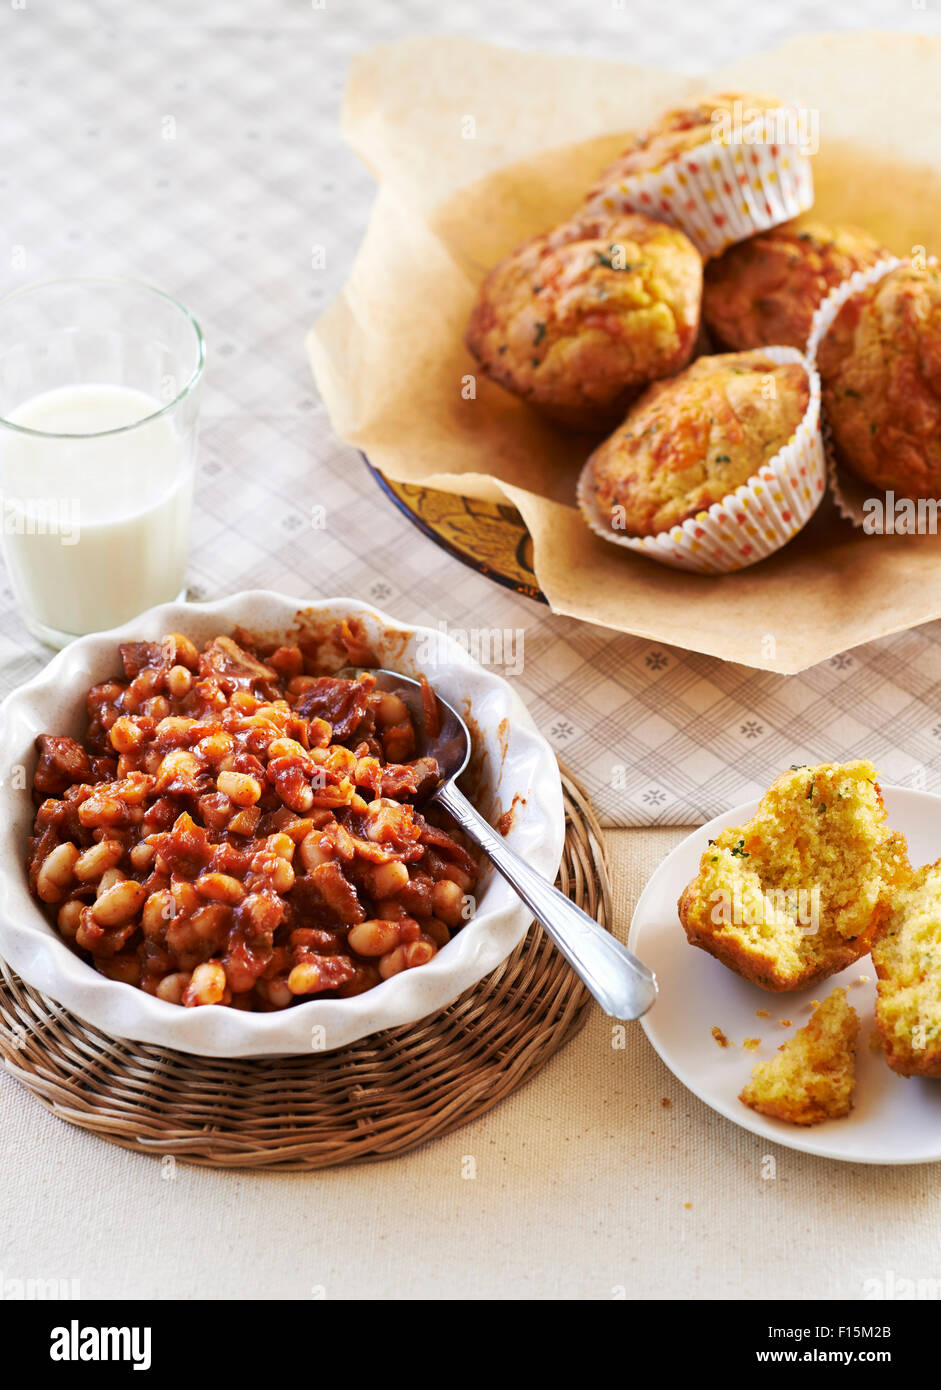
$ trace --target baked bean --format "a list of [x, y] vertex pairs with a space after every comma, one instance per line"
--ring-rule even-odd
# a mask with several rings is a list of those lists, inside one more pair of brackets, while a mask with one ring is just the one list
[[227, 904], [216, 902], [208, 902], [197, 910], [189, 919], [188, 924], [191, 931], [201, 941], [207, 941], [215, 945], [223, 945], [231, 920], [231, 909]]
[[142, 907], [146, 897], [146, 891], [141, 884], [132, 879], [115, 884], [97, 899], [92, 910], [96, 922], [107, 929], [122, 926], [134, 919]]
[[192, 973], [191, 979], [183, 992], [182, 1003], [187, 1007], [201, 1006], [222, 1003], [225, 994], [227, 983], [224, 969], [218, 962], [210, 961], [197, 966]]
[[157, 936], [171, 919], [175, 916], [176, 909], [173, 894], [168, 890], [158, 890], [151, 893], [147, 898], [143, 907], [141, 923], [145, 936]]
[[[329, 799], [322, 793], [318, 798], [309, 784], [300, 780], [295, 786], [279, 788], [279, 794], [283, 803], [293, 811], [301, 815], [313, 808], [315, 804], [327, 804]], [[345, 804], [341, 801], [332, 804]]]
[[167, 688], [171, 696], [178, 699], [185, 697], [193, 686], [193, 676], [185, 665], [174, 665], [167, 674]]
[[400, 936], [399, 922], [394, 921], [374, 919], [357, 924], [350, 929], [347, 937], [350, 948], [358, 954], [367, 957], [383, 956], [399, 944]]
[[294, 966], [288, 977], [287, 986], [292, 995], [311, 993], [315, 992], [322, 988], [321, 973], [316, 963], [312, 962], [303, 962]]
[[377, 723], [382, 728], [396, 725], [408, 721], [409, 717], [408, 709], [400, 697], [391, 692], [382, 692], [375, 706]]
[[295, 842], [288, 834], [279, 832], [268, 836], [266, 840], [266, 847], [269, 852], [283, 859], [292, 861], [295, 850]]
[[79, 805], [78, 816], [80, 823], [87, 828], [114, 827], [127, 822], [127, 808], [123, 801], [114, 796], [110, 796], [103, 792], [98, 792], [93, 794]]
[[436, 953], [436, 947], [431, 940], [419, 940], [398, 946], [380, 958], [378, 968], [383, 980], [407, 969], [411, 969], [428, 963]]
[[197, 759], [191, 751], [184, 749], [174, 749], [165, 755], [160, 765], [157, 776], [157, 790], [167, 790], [173, 788], [184, 792], [196, 787], [202, 769]]
[[460, 926], [464, 919], [465, 896], [460, 887], [450, 879], [441, 879], [434, 884], [432, 895], [434, 914], [450, 927]]
[[169, 715], [159, 720], [155, 730], [155, 736], [165, 745], [169, 743], [179, 746], [186, 744], [191, 740], [192, 732], [198, 725], [197, 720], [183, 716]]
[[196, 890], [202, 897], [218, 902], [234, 905], [241, 901], [245, 894], [245, 889], [239, 880], [230, 875], [217, 872], [211, 872], [200, 876], [195, 883]]
[[114, 785], [120, 799], [127, 806], [136, 807], [141, 805], [152, 792], [154, 787], [154, 779], [150, 776], [137, 772], [133, 772], [125, 779]]
[[450, 863], [444, 863], [440, 871], [443, 879], [448, 880], [458, 885], [464, 894], [468, 893], [474, 885], [474, 879], [465, 871], [458, 866]]
[[255, 857], [252, 862], [253, 873], [263, 876], [267, 885], [276, 892], [282, 895], [288, 893], [295, 883], [295, 875], [291, 862], [275, 854], [264, 853]]
[[232, 735], [226, 731], [220, 730], [201, 739], [195, 747], [195, 752], [201, 757], [211, 764], [218, 765], [233, 752], [234, 742]]
[[149, 868], [155, 856], [156, 850], [155, 845], [143, 839], [129, 851], [130, 862], [136, 871], [144, 871]]
[[406, 946], [398, 945], [379, 959], [378, 966], [379, 973], [382, 979], [388, 979], [406, 969]]
[[175, 1004], [182, 1004], [184, 992], [190, 981], [191, 977], [190, 972], [174, 972], [162, 978], [156, 986], [156, 993], [157, 997], [167, 1002]]
[[259, 981], [259, 989], [272, 1007], [276, 1009], [282, 1009], [288, 1007], [293, 1001], [295, 996], [286, 980]]
[[121, 870], [116, 867], [111, 867], [104, 872], [98, 882], [96, 888], [96, 898], [101, 896], [116, 884], [123, 882], [127, 876]]
[[315, 868], [332, 860], [333, 856], [332, 851], [321, 843], [323, 837], [321, 832], [313, 831], [304, 838], [299, 847], [301, 861], [306, 872], [311, 873]]
[[409, 882], [408, 868], [403, 862], [395, 860], [387, 863], [372, 866], [367, 870], [366, 879], [369, 890], [374, 897], [379, 899], [393, 897]]
[[42, 901], [51, 904], [59, 902], [64, 898], [73, 880], [74, 868], [79, 858], [79, 852], [76, 846], [70, 842], [65, 842], [59, 845], [46, 856], [39, 869], [36, 880], [36, 891]]
[[410, 722], [396, 724], [382, 731], [382, 739], [383, 749], [386, 759], [390, 762], [400, 764], [404, 763], [413, 757], [416, 751], [414, 732]]
[[124, 848], [120, 841], [110, 840], [103, 840], [82, 852], [74, 865], [74, 875], [82, 882], [98, 881], [107, 870], [117, 865], [123, 856]]
[[217, 789], [228, 797], [235, 805], [246, 807], [254, 805], [261, 798], [262, 788], [258, 780], [250, 775], [233, 771], [223, 771], [218, 774], [217, 781]]
[[136, 749], [144, 740], [145, 734], [143, 728], [131, 718], [126, 716], [121, 716], [114, 723], [109, 731], [109, 739], [113, 748], [119, 753], [129, 753]]
[[410, 943], [405, 946], [405, 954], [406, 968], [412, 969], [428, 963], [438, 951], [433, 941], [424, 938]]
[[450, 939], [451, 935], [449, 927], [438, 918], [432, 917], [424, 922], [425, 932], [439, 949], [446, 945]]
[[175, 661], [193, 671], [197, 671], [199, 660], [199, 653], [194, 643], [185, 635], [174, 633], [164, 639], [167, 648], [171, 650]]
[[149, 717], [159, 721], [168, 715], [170, 711], [170, 705], [168, 699], [162, 695], [156, 695], [143, 702], [141, 709], [142, 713]]
[[272, 740], [267, 749], [269, 758], [296, 757], [306, 762], [309, 758], [308, 750], [293, 738], [280, 737]]
[[79, 926], [84, 905], [80, 900], [72, 899], [62, 904], [57, 915], [57, 925], [61, 934], [70, 939], [74, 939]]

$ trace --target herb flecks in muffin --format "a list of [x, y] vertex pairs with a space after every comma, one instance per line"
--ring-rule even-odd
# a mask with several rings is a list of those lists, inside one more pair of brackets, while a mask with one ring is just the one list
[[579, 216], [521, 245], [490, 272], [482, 284], [467, 330], [466, 343], [487, 376], [563, 424], [601, 430], [614, 427], [628, 406], [649, 383], [675, 373], [690, 359], [697, 334], [702, 282], [702, 258], [684, 233], [639, 214]]
[[[689, 941], [762, 988], [774, 991], [801, 989], [854, 963], [868, 952], [874, 934], [887, 919], [895, 893], [908, 881], [911, 872], [903, 837], [887, 828], [885, 810], [871, 763], [852, 762], [788, 770], [775, 781], [746, 825], [724, 829], [701, 860], [699, 871], [679, 899], [679, 916]], [[748, 857], [740, 854], [747, 843]]]
[[775, 343], [805, 349], [815, 310], [830, 291], [856, 271], [873, 266], [887, 254], [873, 237], [856, 227], [788, 223], [731, 246], [723, 255], [709, 262], [705, 270], [703, 318], [714, 340], [724, 349], [745, 350]]
[[941, 283], [927, 271], [903, 264], [847, 300], [820, 344], [817, 357], [825, 409], [838, 461], [879, 492], [893, 491], [900, 497], [935, 498], [941, 495]]
[[623, 426], [593, 453], [585, 466], [598, 514], [618, 530], [632, 536], [653, 535], [696, 516], [749, 480], [793, 437], [810, 403], [808, 372], [801, 363], [778, 364], [761, 351], [700, 358], [678, 376], [649, 388], [631, 409]]

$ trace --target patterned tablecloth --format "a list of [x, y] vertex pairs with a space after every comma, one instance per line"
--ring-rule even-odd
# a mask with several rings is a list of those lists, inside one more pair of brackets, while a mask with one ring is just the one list
[[[790, 762], [869, 755], [888, 781], [941, 787], [941, 713], [933, 696], [941, 671], [941, 623], [854, 650], [795, 677], [781, 678], [578, 624], [490, 584], [420, 536], [379, 491], [356, 453], [334, 436], [315, 392], [304, 351], [305, 330], [343, 283], [369, 211], [373, 184], [338, 135], [338, 110], [349, 57], [365, 45], [442, 27], [432, 0], [378, 6], [363, 0], [263, 0], [236, 6], [218, 0], [147, 7], [71, 0], [55, 21], [40, 0], [14, 0], [0, 12], [5, 77], [0, 95], [0, 197], [4, 209], [0, 289], [69, 273], [122, 273], [155, 282], [190, 306], [205, 327], [209, 357], [189, 572], [192, 594], [207, 598], [258, 585], [302, 596], [347, 594], [374, 602], [402, 619], [510, 634], [503, 664], [561, 757], [582, 775], [608, 825], [689, 824], [754, 794]], [[809, 0], [783, 6], [672, 6], [667, 27], [657, 0], [503, 6], [493, 0], [448, 5], [448, 32], [690, 69], [709, 67], [808, 28], [877, 25], [938, 30], [938, 8], [863, 1], [831, 4], [822, 18]], [[0, 693], [31, 676], [47, 656], [26, 632], [0, 575]], [[325, 526], [310, 526], [314, 507], [325, 508]]]

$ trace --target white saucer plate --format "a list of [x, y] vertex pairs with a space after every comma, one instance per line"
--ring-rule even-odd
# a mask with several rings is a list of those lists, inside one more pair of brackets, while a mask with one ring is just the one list
[[[870, 956], [806, 991], [774, 994], [754, 986], [687, 941], [677, 913], [677, 899], [697, 872], [702, 852], [721, 829], [743, 823], [756, 812], [757, 802], [750, 802], [713, 819], [677, 846], [652, 875], [637, 905], [630, 930], [629, 947], [655, 971], [660, 987], [659, 1000], [641, 1024], [662, 1060], [686, 1087], [724, 1117], [766, 1140], [822, 1157], [867, 1164], [908, 1164], [941, 1161], [941, 1080], [902, 1077], [892, 1072], [869, 1043], [874, 1032], [875, 972]], [[860, 1018], [855, 1105], [849, 1116], [804, 1128], [758, 1114], [737, 1099], [756, 1061], [768, 1059], [811, 1016], [813, 1000], [821, 1000], [840, 984]], [[904, 833], [914, 868], [941, 858], [941, 797], [912, 789], [882, 786], [890, 827]], [[711, 1033], [716, 1026], [733, 1045], [723, 1048]], [[762, 1039], [756, 1050], [743, 1049], [744, 1038]], [[764, 1008], [771, 1017], [756, 1016]]]

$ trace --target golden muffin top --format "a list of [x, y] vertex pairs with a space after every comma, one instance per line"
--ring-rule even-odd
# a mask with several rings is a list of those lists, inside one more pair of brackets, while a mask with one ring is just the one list
[[706, 97], [697, 103], [668, 111], [646, 130], [634, 136], [631, 144], [602, 174], [588, 195], [590, 199], [612, 186], [618, 186], [626, 177], [655, 172], [677, 156], [708, 143], [728, 143], [720, 130], [720, 113], [730, 118], [737, 112], [747, 121], [748, 113], [776, 111], [784, 104], [776, 97], [752, 93], [729, 92]]
[[916, 498], [941, 496], [941, 269], [902, 265], [846, 302], [820, 345], [817, 356], [824, 404], [838, 458], [867, 483]]
[[788, 345], [805, 349], [815, 311], [830, 290], [859, 270], [869, 268], [889, 254], [871, 234], [851, 226], [829, 226], [813, 221], [787, 223], [730, 247], [726, 252], [706, 266], [702, 317], [717, 346], [730, 350], [745, 350], [768, 345]]
[[650, 536], [680, 523], [719, 501], [756, 474], [792, 438], [810, 403], [808, 371], [800, 363], [778, 364], [761, 351], [701, 357], [678, 376], [650, 387], [632, 408], [621, 426], [590, 456], [587, 466], [599, 518], [607, 518], [613, 530], [632, 536]]
[[590, 428], [608, 428], [645, 385], [682, 367], [691, 355], [697, 332], [702, 280], [702, 258], [684, 233], [640, 214], [581, 215], [523, 243], [489, 272], [481, 287], [466, 333], [466, 343], [491, 379], [565, 423]]

